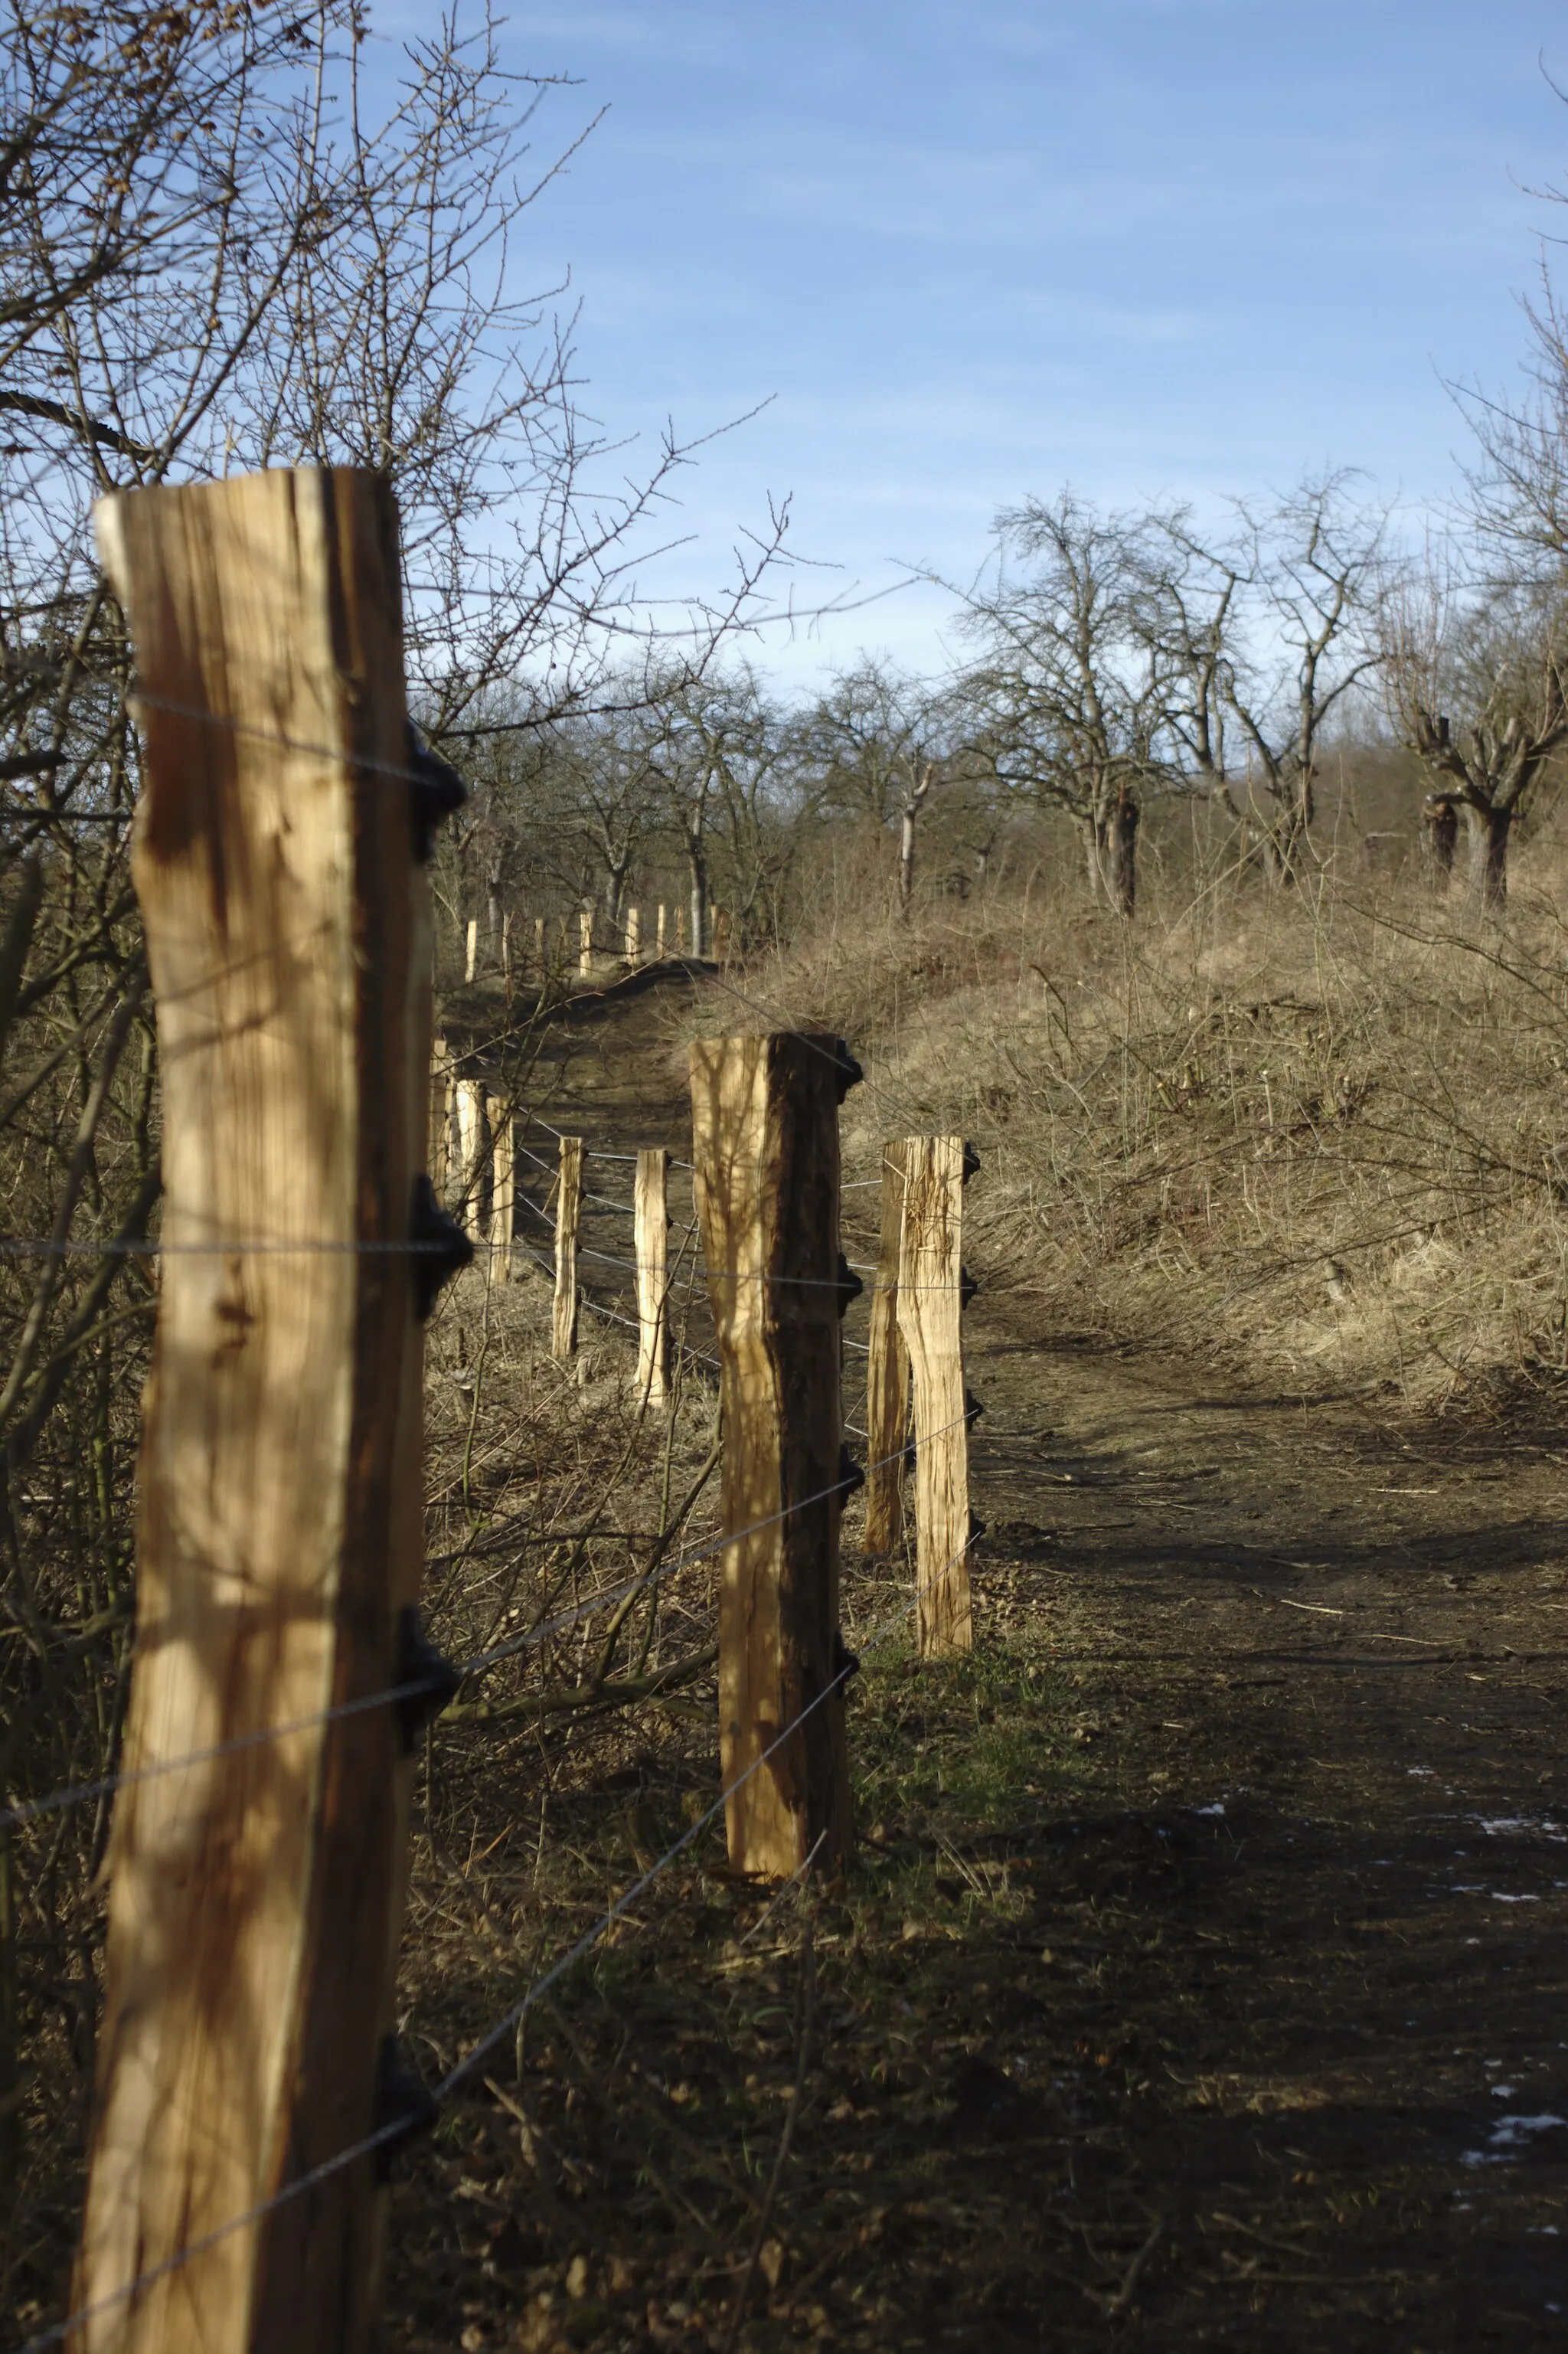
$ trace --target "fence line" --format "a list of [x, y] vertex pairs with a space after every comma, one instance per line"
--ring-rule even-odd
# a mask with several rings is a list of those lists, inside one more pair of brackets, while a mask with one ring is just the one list
[[[608, 1907], [431, 2090], [430, 2099], [438, 2106], [447, 2101], [473, 2070], [639, 1900], [645, 1892], [721, 1814], [736, 1793], [831, 1695], [854, 1673], [859, 1660], [849, 1660], [720, 1794], [709, 1809]], [[144, 2273], [26, 2341], [17, 2354], [42, 2354], [95, 2318], [112, 2311], [238, 2230], [260, 2221], [379, 2148], [408, 2137], [408, 2119], [401, 2116], [344, 2148], [261, 2201], [211, 2230]], [[862, 1641], [862, 1654], [873, 1649], [917, 1606], [912, 1596]]]
[[[315, 1726], [338, 1721], [441, 1689], [441, 1681], [427, 1674], [371, 1694], [143, 1767], [68, 1788], [0, 1813], [0, 1832], [50, 1814]], [[652, 1586], [716, 1554], [729, 1543], [751, 1536], [831, 1496], [854, 1490], [863, 1475], [858, 1468], [839, 1480], [735, 1531], [721, 1532], [673, 1557], [652, 1572], [638, 1572], [612, 1586], [599, 1589], [560, 1616], [461, 1661], [450, 1663], [445, 1670], [463, 1682], [578, 1624], [636, 1590]]]

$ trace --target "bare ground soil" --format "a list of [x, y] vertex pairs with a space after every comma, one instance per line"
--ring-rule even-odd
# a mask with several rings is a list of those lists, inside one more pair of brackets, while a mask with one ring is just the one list
[[[1544, 1403], [1497, 1394], [1486, 1419], [1412, 1421], [1385, 1401], [1236, 1394], [1193, 1363], [1034, 1329], [1020, 1300], [982, 1296], [969, 1315], [970, 1382], [988, 1407], [975, 1447], [979, 1645], [972, 1661], [922, 1667], [899, 1626], [869, 1650], [850, 1706], [862, 1854], [839, 1884], [769, 1898], [726, 1881], [717, 1831], [703, 1833], [403, 2168], [394, 2205], [393, 2341], [402, 2349], [727, 2347], [1278, 2349], [1314, 2354], [1555, 2347], [1568, 2339], [1568, 1456]], [[463, 1748], [446, 1760], [440, 1856], [416, 1855], [450, 1932], [420, 1966], [429, 2048], [449, 2058], [705, 1806], [716, 1787], [711, 1701], [701, 1690], [599, 1733]], [[586, 1014], [553, 1040], [558, 1076], [544, 1116], [596, 1141], [684, 1143], [678, 1066], [652, 998]], [[852, 1642], [884, 1620], [900, 1584], [848, 1556], [845, 1606]], [[604, 1211], [588, 1288], [615, 1305], [626, 1238]]]

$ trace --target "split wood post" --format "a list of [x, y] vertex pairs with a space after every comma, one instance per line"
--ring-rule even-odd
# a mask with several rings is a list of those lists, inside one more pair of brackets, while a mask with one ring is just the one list
[[582, 1138], [563, 1136], [559, 1139], [555, 1247], [555, 1286], [551, 1354], [559, 1363], [569, 1363], [576, 1351], [578, 1321], [577, 1262], [584, 1153]]
[[591, 975], [593, 956], [593, 919], [591, 910], [579, 910], [578, 924], [578, 971], [580, 978]]
[[683, 905], [678, 905], [675, 911], [675, 946], [677, 955], [684, 956], [686, 946], [686, 917]]
[[535, 962], [540, 978], [544, 978], [546, 972], [546, 920], [543, 916], [535, 919]]
[[455, 1087], [460, 1163], [461, 1224], [470, 1234], [478, 1234], [480, 1225], [481, 1171], [483, 1153], [483, 1087], [478, 1080], [460, 1079]]
[[636, 1282], [639, 1324], [638, 1394], [652, 1405], [663, 1405], [667, 1397], [671, 1340], [667, 1309], [668, 1151], [659, 1147], [638, 1151], [634, 1194]]
[[640, 960], [640, 908], [630, 905], [626, 911], [625, 928], [625, 961], [634, 968]]
[[464, 978], [466, 982], [471, 982], [475, 980], [477, 960], [478, 921], [477, 917], [471, 917], [468, 922], [466, 931], [465, 961]]
[[863, 1551], [868, 1554], [885, 1554], [902, 1544], [905, 1526], [903, 1497], [909, 1413], [909, 1354], [898, 1322], [898, 1272], [904, 1218], [906, 1152], [904, 1140], [892, 1140], [883, 1148], [880, 1235], [871, 1304], [867, 1371], [867, 1481]]
[[659, 903], [657, 908], [656, 949], [656, 958], [662, 961], [665, 956], [666, 938], [666, 907], [664, 903]]
[[450, 1161], [452, 1077], [448, 1041], [444, 1035], [436, 1035], [432, 1041], [430, 1067], [429, 1172], [438, 1197], [443, 1197], [448, 1180]]
[[499, 1096], [489, 1097], [488, 1113], [492, 1144], [491, 1268], [493, 1280], [511, 1282], [515, 1219], [515, 1161], [514, 1120], [506, 1101]]
[[853, 1848], [838, 1613], [840, 1505], [846, 1474], [841, 1465], [840, 1316], [858, 1284], [840, 1259], [838, 1098], [858, 1071], [837, 1039], [781, 1034], [694, 1041], [690, 1049], [695, 1193], [721, 1363], [724, 1547], [719, 1601], [721, 1764], [731, 1870], [776, 1880], [797, 1872], [815, 1850], [831, 1866]]
[[972, 1648], [972, 1623], [968, 1554], [971, 1531], [969, 1494], [967, 1401], [961, 1333], [964, 1281], [960, 1261], [962, 1197], [966, 1173], [966, 1146], [961, 1137], [911, 1138], [905, 1141], [905, 1194], [896, 1305], [897, 1316], [913, 1371], [916, 1437], [916, 1582], [919, 1648], [922, 1657]]
[[72, 2304], [93, 2314], [70, 2335], [73, 2354], [358, 2354], [374, 2336], [382, 2200], [374, 2156], [331, 2162], [412, 2105], [391, 2061], [393, 1967], [400, 1925], [412, 1727], [393, 1707], [353, 1705], [406, 1679], [422, 1566], [418, 1271], [407, 1251], [429, 1131], [430, 922], [408, 787], [396, 512], [382, 479], [364, 471], [278, 471], [203, 485], [125, 492], [99, 505], [100, 546], [134, 640], [146, 766], [132, 856], [157, 1008], [163, 1109], [163, 1278], [140, 1463], [136, 1655], [111, 1847], [105, 1999], [87, 2200]]

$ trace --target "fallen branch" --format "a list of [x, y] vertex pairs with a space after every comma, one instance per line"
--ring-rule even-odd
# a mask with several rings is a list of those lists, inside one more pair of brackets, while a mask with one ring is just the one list
[[609, 1682], [598, 1682], [524, 1696], [494, 1704], [457, 1703], [446, 1709], [439, 1721], [444, 1725], [494, 1726], [576, 1712], [590, 1712], [632, 1705], [656, 1698], [694, 1680], [715, 1663], [718, 1654], [716, 1642], [647, 1676]]

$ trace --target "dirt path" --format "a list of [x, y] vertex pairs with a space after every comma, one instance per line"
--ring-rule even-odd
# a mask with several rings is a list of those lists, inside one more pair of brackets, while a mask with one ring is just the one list
[[[1547, 1428], [1413, 1424], [1369, 1406], [1228, 1394], [1190, 1366], [1031, 1331], [1026, 1310], [993, 1295], [971, 1311], [971, 1384], [989, 1409], [976, 1445], [980, 1644], [972, 1662], [924, 1668], [895, 1642], [869, 1657], [851, 1710], [863, 1861], [816, 1908], [811, 2072], [741, 2347], [1224, 2348], [1421, 2354], [1568, 2343], [1568, 2031], [1563, 1936], [1568, 1925], [1568, 1456]], [[529, 2062], [539, 2126], [567, 2155], [543, 2216], [471, 2150], [462, 2180], [506, 2218], [450, 2256], [471, 2346], [723, 2347], [758, 2199], [794, 2071], [788, 2028], [801, 1940], [788, 1907], [758, 1945], [759, 1900], [722, 1882], [716, 1849], [664, 1882], [629, 1958], [576, 1997], [571, 2037]], [[597, 1142], [685, 1141], [679, 1066], [658, 995], [572, 1025], [545, 1117]], [[634, 1787], [641, 1840], [662, 1840], [712, 1776], [707, 1730], [646, 1751], [561, 1819], [586, 1853]], [[852, 1638], [886, 1608], [886, 1587], [845, 1564]], [[617, 1297], [609, 1210], [588, 1289]], [[567, 2196], [592, 2254], [568, 2263]], [[599, 2141], [580, 2140], [588, 2063]]]
[[1150, 2345], [1447, 2348], [1554, 2345], [1568, 2336], [1568, 2058], [1563, 1996], [1568, 1818], [1561, 1702], [1568, 1649], [1568, 1468], [1552, 1444], [1524, 1433], [1414, 1426], [1358, 1410], [1213, 1394], [1183, 1372], [1005, 1337], [978, 1326], [975, 1385], [994, 1405], [979, 1473], [993, 1528], [980, 1585], [1041, 1620], [1081, 1712], [1069, 1730], [1089, 1752], [1071, 1819], [1041, 1807], [1028, 1843], [1041, 1953], [987, 2029], [1002, 2044], [1027, 2030], [1051, 2052], [1054, 2092], [1093, 2142], [1063, 2215], [1110, 2277], [1160, 2221], [1122, 2328]]

